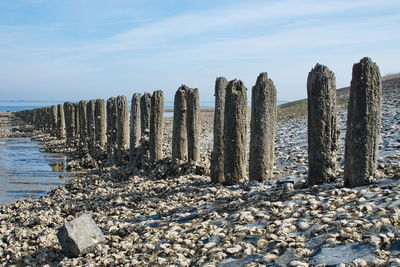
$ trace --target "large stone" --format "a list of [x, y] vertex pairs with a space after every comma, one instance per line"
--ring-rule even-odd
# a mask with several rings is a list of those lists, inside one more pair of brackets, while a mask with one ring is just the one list
[[379, 67], [368, 58], [363, 58], [359, 63], [354, 64], [350, 89], [350, 94], [348, 106], [348, 112], [347, 127], [345, 143], [345, 153], [344, 182], [345, 186], [352, 187], [365, 185], [369, 184], [375, 176], [377, 167], [378, 149], [380, 139], [382, 88]]
[[118, 155], [118, 159], [123, 159], [123, 156], [125, 152], [129, 147], [129, 112], [127, 98], [124, 96], [118, 96], [117, 99], [117, 115], [118, 113], [117, 122], [117, 137]]
[[251, 120], [250, 134], [251, 134], [250, 144], [249, 165], [249, 179], [255, 181], [263, 181], [273, 179], [274, 154], [275, 140], [275, 134], [277, 117], [276, 96], [276, 89], [271, 79], [269, 79], [267, 73], [261, 73], [258, 77], [255, 85], [252, 89]]
[[360, 243], [352, 243], [330, 248], [319, 248], [311, 257], [309, 262], [313, 265], [323, 265], [332, 266], [334, 265], [350, 263], [356, 259], [363, 259], [368, 262], [373, 261], [375, 257], [375, 253], [374, 252], [376, 248], [372, 245]]
[[96, 244], [105, 240], [105, 238], [100, 228], [96, 224], [89, 214], [84, 214], [79, 217], [69, 222], [67, 222], [58, 230], [57, 235], [58, 239], [63, 251], [63, 254], [69, 257], [77, 257], [83, 253], [88, 251]]
[[96, 99], [95, 102], [95, 123], [96, 139], [96, 143], [98, 147], [98, 148], [103, 149], [105, 146], [107, 138], [106, 137], [106, 112], [105, 101], [102, 99]]
[[200, 102], [199, 91], [196, 87], [195, 89], [190, 88], [187, 92], [187, 128], [188, 158], [189, 162], [197, 162], [199, 159], [199, 145], [200, 123]]
[[186, 161], [188, 157], [187, 148], [188, 148], [187, 135], [187, 92], [189, 89], [186, 85], [181, 85], [176, 92], [174, 102], [173, 125], [172, 148], [172, 159], [174, 163], [178, 163], [182, 161]]
[[233, 80], [228, 83], [226, 91], [226, 95], [224, 117], [224, 175], [225, 179], [224, 183], [228, 185], [238, 184], [246, 177], [246, 157], [247, 135], [247, 90], [242, 81], [238, 80]]
[[211, 164], [210, 173], [211, 177], [211, 181], [215, 183], [220, 183], [224, 182], [224, 119], [225, 99], [227, 82], [226, 78], [222, 77], [217, 77], [215, 85], [215, 101], [214, 120], [213, 143], [213, 150]]
[[141, 139], [141, 94], [137, 93], [135, 93], [132, 97], [131, 107], [130, 122], [130, 149], [129, 154], [130, 162], [133, 163], [140, 147]]
[[110, 158], [112, 157], [117, 146], [117, 107], [116, 98], [112, 97], [107, 100], [107, 145], [108, 153]]
[[141, 122], [141, 134], [144, 135], [148, 134], [150, 131], [150, 124], [151, 104], [151, 95], [147, 92], [146, 91], [143, 95], [142, 97], [141, 95], [140, 102]]
[[308, 162], [309, 160], [308, 182], [309, 186], [320, 184], [333, 181], [335, 177], [335, 159], [337, 147], [338, 132], [336, 122], [336, 90], [335, 77], [334, 73], [325, 66], [317, 64], [311, 71], [308, 76], [307, 84], [308, 102]]
[[164, 107], [164, 99], [163, 92], [160, 90], [153, 92], [151, 104], [151, 109], [150, 132], [150, 159], [151, 163], [155, 163], [162, 159], [163, 157], [162, 145], [163, 141], [163, 129]]
[[62, 104], [58, 104], [57, 107], [57, 127], [58, 125], [57, 133], [57, 137], [61, 139], [65, 138], [65, 122], [64, 111], [64, 107]]

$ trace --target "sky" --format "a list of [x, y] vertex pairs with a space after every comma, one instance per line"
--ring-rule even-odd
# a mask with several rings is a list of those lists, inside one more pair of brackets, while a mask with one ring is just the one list
[[308, 73], [316, 63], [325, 65], [335, 72], [337, 88], [348, 86], [351, 79], [352, 65], [367, 55], [379, 65], [382, 75], [400, 72], [400, 0], [394, 0], [232, 0], [112, 0], [15, 0], [0, 2], [0, 100], [19, 100], [74, 101], [123, 95], [129, 98], [136, 92], [163, 90], [166, 101], [172, 101], [176, 90], [181, 84], [200, 89], [201, 101], [213, 101], [215, 77], [225, 76], [228, 80], [241, 79], [248, 89], [248, 97], [259, 73], [267, 72], [277, 88], [278, 100], [288, 101], [306, 98], [306, 82]]

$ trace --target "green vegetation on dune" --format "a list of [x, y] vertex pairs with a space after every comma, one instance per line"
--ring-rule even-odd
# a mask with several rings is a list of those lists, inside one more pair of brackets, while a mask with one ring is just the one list
[[394, 73], [392, 74], [390, 73], [385, 75], [381, 78], [384, 80], [394, 78], [398, 76], [400, 76], [400, 73]]
[[307, 99], [301, 99], [303, 100], [299, 100], [283, 104], [278, 106], [278, 121], [284, 121], [296, 118], [303, 117], [307, 115]]
[[[278, 106], [278, 121], [284, 121], [288, 120], [307, 116], [307, 99], [299, 100], [283, 104]], [[399, 88], [400, 80], [400, 73], [395, 74], [391, 74], [383, 76], [382, 78], [383, 84], [382, 82], [383, 91], [388, 91]], [[347, 105], [349, 96], [349, 87], [345, 87], [337, 90], [337, 109], [347, 109]]]

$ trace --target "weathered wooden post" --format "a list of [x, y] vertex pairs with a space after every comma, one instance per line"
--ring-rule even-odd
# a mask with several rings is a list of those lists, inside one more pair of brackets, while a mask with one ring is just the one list
[[87, 129], [88, 131], [87, 120], [87, 101], [85, 101], [81, 100], [78, 104], [79, 104], [79, 119], [80, 139], [80, 144], [83, 148], [87, 148], [88, 144], [88, 134]]
[[163, 142], [163, 128], [164, 106], [164, 99], [163, 92], [160, 90], [154, 92], [151, 101], [151, 107], [150, 130], [150, 160], [153, 164], [157, 162], [163, 158], [162, 144]]
[[96, 99], [95, 102], [95, 121], [96, 139], [97, 147], [102, 150], [105, 146], [106, 142], [106, 118], [105, 101], [102, 99]]
[[108, 156], [109, 158], [113, 158], [117, 145], [117, 107], [116, 98], [112, 97], [110, 97], [107, 101], [107, 144]]
[[130, 163], [135, 163], [135, 158], [140, 148], [141, 138], [141, 94], [137, 93], [135, 93], [132, 97], [131, 107], [130, 122], [130, 148], [129, 155]]
[[75, 107], [74, 103], [70, 102], [65, 102], [64, 104], [65, 120], [66, 134], [67, 142], [70, 146], [72, 145], [73, 147], [74, 143], [76, 130], [75, 129]]
[[75, 145], [77, 145], [81, 142], [79, 142], [80, 138], [80, 116], [79, 103], [74, 103], [75, 109], [75, 141], [74, 139]]
[[40, 129], [45, 130], [45, 123], [46, 117], [45, 110], [44, 108], [40, 108], [38, 111], [38, 116], [37, 114]]
[[152, 96], [149, 93], [145, 92], [141, 97], [140, 101], [141, 117], [141, 138], [140, 142], [141, 152], [141, 160], [142, 166], [147, 166], [150, 162], [150, 130], [151, 108], [151, 100]]
[[93, 152], [96, 148], [96, 138], [95, 119], [95, 100], [89, 100], [87, 104], [87, 126], [88, 142], [89, 150]]
[[58, 129], [57, 124], [58, 126], [57, 113], [57, 107], [56, 105], [52, 105], [50, 108], [50, 112], [51, 126], [51, 133], [53, 136], [57, 136], [57, 131]]
[[57, 107], [57, 137], [61, 139], [64, 139], [65, 137], [65, 122], [64, 111], [64, 107], [62, 104], [58, 104]]
[[127, 98], [124, 96], [118, 96], [117, 99], [117, 115], [118, 113], [117, 122], [117, 136], [118, 154], [117, 159], [122, 160], [125, 152], [129, 147], [129, 114]]
[[336, 106], [336, 90], [335, 77], [334, 73], [325, 66], [318, 64], [311, 70], [308, 76], [307, 84], [308, 102], [308, 163], [309, 167], [308, 178], [308, 182], [309, 186], [321, 184], [333, 181], [335, 177], [335, 159], [337, 143]]
[[172, 148], [172, 158], [173, 162], [177, 164], [183, 161], [187, 161], [188, 157], [187, 127], [187, 92], [189, 89], [186, 85], [181, 85], [176, 92], [174, 102], [173, 125]]
[[200, 102], [199, 91], [197, 88], [193, 89], [192, 88], [187, 91], [187, 118], [188, 152], [188, 158], [189, 162], [197, 162], [199, 159], [199, 145], [200, 123]]
[[45, 131], [51, 135], [52, 133], [52, 124], [51, 111], [51, 107], [49, 106], [44, 108], [45, 119], [44, 123]]
[[246, 156], [247, 134], [247, 97], [246, 92], [247, 90], [241, 80], [233, 80], [228, 83], [226, 91], [226, 95], [224, 117], [224, 175], [225, 179], [224, 183], [228, 185], [238, 184], [243, 180], [246, 175]]
[[151, 103], [151, 96], [149, 93], [145, 92], [141, 97], [140, 102], [141, 123], [141, 132], [142, 136], [149, 133], [150, 129], [150, 123]]
[[378, 148], [380, 136], [382, 91], [381, 78], [379, 67], [369, 58], [363, 58], [361, 61], [353, 66], [352, 79], [350, 89], [350, 95], [348, 107], [347, 129], [346, 133], [345, 148], [344, 185], [350, 187], [360, 186], [369, 184], [375, 176], [377, 167]]
[[228, 81], [223, 77], [217, 77], [215, 84], [215, 101], [214, 120], [213, 143], [213, 150], [211, 164], [210, 173], [211, 177], [211, 181], [215, 183], [220, 183], [224, 182], [224, 117], [225, 101], [226, 89]]
[[251, 118], [250, 135], [251, 133], [250, 144], [249, 167], [249, 179], [255, 181], [263, 181], [273, 179], [274, 154], [275, 142], [275, 134], [277, 117], [276, 96], [276, 89], [272, 80], [268, 78], [268, 73], [261, 73], [258, 77], [255, 85], [252, 89]]

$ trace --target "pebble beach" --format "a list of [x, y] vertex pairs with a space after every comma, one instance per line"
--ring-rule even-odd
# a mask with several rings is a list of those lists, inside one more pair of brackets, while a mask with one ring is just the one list
[[[0, 266], [7, 266], [355, 266], [400, 266], [400, 76], [383, 81], [382, 125], [379, 151], [377, 180], [371, 185], [351, 189], [343, 187], [344, 139], [346, 128], [346, 89], [338, 92], [338, 124], [340, 131], [335, 183], [307, 188], [307, 117], [301, 112], [280, 119], [277, 126], [275, 154], [274, 180], [260, 183], [245, 181], [240, 185], [226, 186], [210, 183], [209, 170], [212, 147], [213, 111], [201, 111], [200, 160], [197, 166], [183, 166], [173, 172], [168, 171], [168, 160], [159, 164], [156, 169], [136, 169], [129, 166], [109, 166], [90, 170], [84, 176], [68, 179], [66, 185], [55, 189], [38, 199], [24, 199], [9, 205], [0, 206]], [[66, 221], [70, 221], [84, 213], [89, 213], [105, 235], [105, 240], [90, 251], [77, 258], [68, 258], [63, 255], [55, 233]], [[49, 151], [75, 153], [65, 149], [60, 141], [27, 127], [15, 130], [1, 130], [1, 136], [26, 136], [43, 141]], [[172, 118], [166, 118], [164, 130], [164, 155], [171, 156]], [[72, 161], [69, 165], [76, 168], [80, 161]]]

